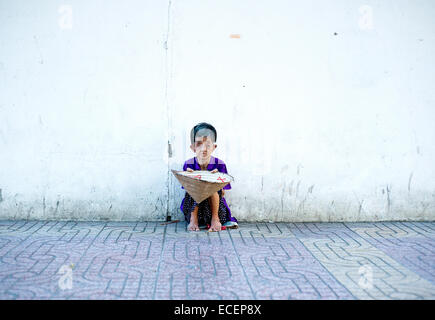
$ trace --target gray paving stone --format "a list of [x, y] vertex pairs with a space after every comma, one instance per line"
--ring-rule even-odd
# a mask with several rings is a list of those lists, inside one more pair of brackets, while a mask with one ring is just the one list
[[72, 221], [9, 221], [0, 221], [0, 299], [228, 299], [232, 300], [245, 299], [435, 299], [435, 222], [323, 223], [241, 223], [240, 228], [216, 233], [186, 231], [186, 222], [165, 225], [158, 222], [94, 222]]

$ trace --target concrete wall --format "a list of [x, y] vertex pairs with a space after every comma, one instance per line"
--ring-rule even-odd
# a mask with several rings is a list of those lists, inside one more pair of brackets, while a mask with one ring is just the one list
[[201, 121], [211, 122], [218, 130], [218, 147], [213, 155], [226, 161], [229, 172], [236, 179], [226, 197], [234, 216], [240, 220], [313, 221], [435, 220], [435, 94], [433, 89], [435, 45], [434, 1], [252, 1], [75, 1], [68, 4], [61, 1], [3, 1], [0, 9], [0, 218], [63, 219], [164, 220], [166, 216], [183, 218], [179, 208], [183, 193], [177, 180], [169, 174], [169, 169], [180, 169], [184, 161], [194, 155], [189, 148], [189, 133], [192, 126]]

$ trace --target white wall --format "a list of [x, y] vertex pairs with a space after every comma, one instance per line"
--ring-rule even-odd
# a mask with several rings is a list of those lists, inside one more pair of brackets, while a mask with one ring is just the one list
[[[234, 216], [240, 220], [314, 221], [434, 220], [435, 216], [435, 109], [434, 76], [435, 36], [434, 1], [337, 1], [202, 1], [198, 0], [152, 1], [38, 1], [2, 1], [0, 6], [0, 218], [65, 219], [163, 220], [168, 215], [182, 219], [179, 207], [183, 193], [177, 180], [168, 173], [170, 168], [180, 169], [184, 161], [194, 155], [189, 148], [189, 135], [191, 127], [202, 120], [212, 123], [218, 130], [218, 146], [214, 155], [224, 160], [236, 180], [226, 195]], [[171, 143], [172, 157], [168, 157], [168, 139]]]

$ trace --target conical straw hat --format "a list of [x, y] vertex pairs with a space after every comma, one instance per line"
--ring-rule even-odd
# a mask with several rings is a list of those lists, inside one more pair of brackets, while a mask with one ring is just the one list
[[193, 199], [198, 203], [199, 203], [206, 199], [219, 190], [234, 180], [234, 179], [231, 175], [219, 172], [213, 173], [209, 171], [205, 170], [200, 170], [191, 172], [185, 171], [181, 171], [171, 170], [177, 179]]

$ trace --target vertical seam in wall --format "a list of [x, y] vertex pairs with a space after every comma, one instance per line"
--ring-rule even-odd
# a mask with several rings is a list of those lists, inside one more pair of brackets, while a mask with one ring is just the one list
[[171, 25], [171, 18], [170, 13], [172, 2], [171, 0], [168, 1], [167, 18], [167, 25], [166, 36], [164, 45], [165, 51], [165, 99], [167, 119], [167, 128], [168, 142], [167, 149], [168, 147], [167, 154], [167, 201], [166, 216], [165, 220], [168, 220], [169, 213], [170, 197], [170, 164], [169, 160], [170, 156], [170, 150], [171, 146], [170, 141], [170, 135], [171, 121], [169, 104], [168, 99], [168, 84], [170, 75], [168, 53], [168, 47], [169, 35], [171, 31], [170, 27]]

